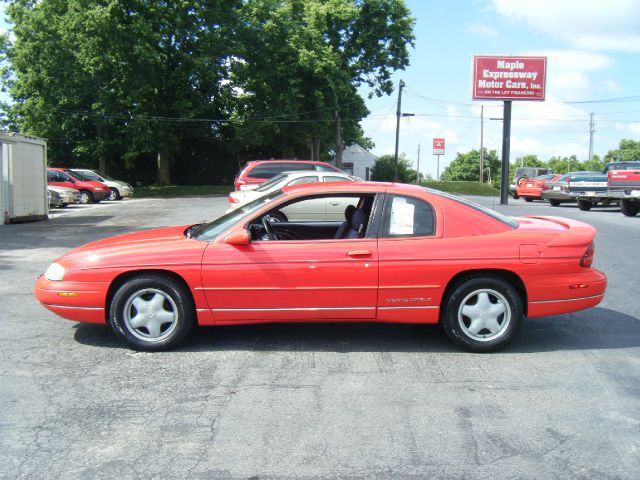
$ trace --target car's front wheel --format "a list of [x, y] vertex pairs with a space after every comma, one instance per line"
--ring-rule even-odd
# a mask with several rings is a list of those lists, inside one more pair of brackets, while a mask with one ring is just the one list
[[120, 199], [121, 198], [118, 192], [115, 188], [110, 188], [109, 192], [106, 199], [109, 201], [115, 201]]
[[165, 350], [175, 347], [189, 334], [195, 322], [195, 309], [191, 293], [185, 285], [167, 276], [149, 273], [140, 275], [128, 280], [120, 286], [113, 297], [110, 308], [109, 321], [114, 332], [136, 349], [151, 351]]
[[85, 205], [93, 203], [94, 200], [91, 192], [85, 190], [81, 190], [80, 193], [79, 199], [79, 203]]
[[508, 282], [496, 276], [479, 276], [467, 279], [457, 285], [448, 297], [444, 306], [444, 313], [442, 323], [447, 335], [457, 344], [469, 351], [476, 352], [491, 352], [502, 348], [510, 342], [520, 329], [524, 318], [522, 300], [515, 288]]
[[518, 194], [514, 191], [511, 195], [514, 200], [516, 200], [520, 198]]
[[523, 197], [526, 202], [532, 202], [533, 200], [533, 198], [531, 197]]
[[551, 206], [556, 207], [560, 205], [560, 201], [559, 200], [551, 199], [550, 198], [549, 202]]

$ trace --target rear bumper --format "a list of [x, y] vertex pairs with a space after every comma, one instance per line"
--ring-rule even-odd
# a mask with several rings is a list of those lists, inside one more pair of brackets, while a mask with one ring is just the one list
[[541, 193], [541, 189], [539, 188], [533, 188], [521, 187], [516, 190], [517, 194], [522, 197], [529, 197], [533, 198], [540, 199], [542, 198]]
[[640, 200], [640, 190], [608, 190], [606, 195], [610, 198], [623, 199], [627, 199]]
[[548, 190], [541, 193], [541, 198], [547, 200], [553, 199], [551, 200], [565, 201], [567, 202], [576, 200], [575, 196], [576, 195], [561, 191]]
[[528, 293], [528, 317], [537, 317], [578, 311], [598, 305], [604, 297], [607, 285], [607, 278], [604, 273], [594, 268], [588, 268], [583, 272], [567, 274], [548, 275], [526, 279]]

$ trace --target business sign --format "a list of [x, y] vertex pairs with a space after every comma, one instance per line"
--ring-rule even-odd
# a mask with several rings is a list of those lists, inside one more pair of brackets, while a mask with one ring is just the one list
[[445, 139], [443, 138], [433, 138], [433, 155], [444, 155], [445, 153]]
[[545, 99], [546, 74], [546, 57], [483, 56], [473, 56], [473, 84], [472, 88], [473, 100], [536, 100], [541, 101]]

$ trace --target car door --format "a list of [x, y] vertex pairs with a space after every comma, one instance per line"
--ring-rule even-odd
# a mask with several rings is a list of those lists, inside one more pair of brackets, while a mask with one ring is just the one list
[[397, 322], [414, 322], [437, 323], [439, 313], [439, 298], [442, 288], [441, 282], [438, 282], [440, 265], [437, 260], [442, 253], [441, 233], [437, 229], [435, 208], [423, 199], [410, 196], [388, 194], [385, 199], [379, 234], [379, 267], [378, 320]]
[[71, 177], [62, 172], [55, 170], [48, 170], [47, 174], [48, 176], [48, 184], [56, 186], [66, 187], [71, 188], [77, 188]]
[[374, 319], [376, 314], [378, 279], [378, 260], [377, 241], [373, 236], [363, 238], [316, 240], [255, 240], [247, 245], [230, 245], [219, 239], [211, 243], [204, 253], [202, 267], [202, 277], [203, 289], [216, 323], [295, 321], [361, 320]]

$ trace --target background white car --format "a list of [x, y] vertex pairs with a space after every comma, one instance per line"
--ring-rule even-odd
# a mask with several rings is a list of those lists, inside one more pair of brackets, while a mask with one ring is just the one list
[[88, 169], [77, 169], [73, 168], [72, 170], [80, 173], [91, 180], [101, 182], [109, 187], [110, 191], [105, 200], [119, 200], [124, 197], [133, 197], [133, 188], [128, 183], [114, 179], [109, 176], [97, 171]]
[[[240, 207], [262, 196], [287, 186], [311, 183], [326, 182], [346, 182], [359, 180], [358, 178], [345, 173], [312, 171], [295, 171], [291, 172], [282, 172], [253, 190], [244, 190], [231, 192], [229, 196], [229, 206], [227, 213]], [[353, 198], [329, 197], [331, 198], [320, 198], [283, 208], [271, 217], [270, 221], [286, 221], [331, 220], [342, 221], [345, 217], [345, 210], [347, 206], [354, 203]]]

